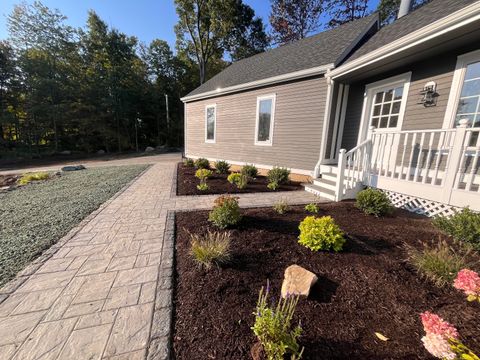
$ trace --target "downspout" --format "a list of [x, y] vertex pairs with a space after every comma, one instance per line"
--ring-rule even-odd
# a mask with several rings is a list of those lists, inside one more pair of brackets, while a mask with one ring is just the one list
[[324, 117], [321, 142], [318, 161], [314, 169], [313, 176], [314, 178], [318, 178], [320, 174], [320, 167], [324, 159], [326, 150], [327, 142], [327, 136], [329, 125], [330, 119], [330, 115], [332, 104], [333, 92], [334, 82], [332, 78], [330, 78], [329, 74], [332, 68], [327, 70], [325, 74], [325, 79], [327, 83], [326, 103]]
[[397, 19], [399, 19], [404, 16], [408, 14], [410, 12], [412, 0], [401, 0], [400, 7], [399, 5], [399, 10], [397, 15]]

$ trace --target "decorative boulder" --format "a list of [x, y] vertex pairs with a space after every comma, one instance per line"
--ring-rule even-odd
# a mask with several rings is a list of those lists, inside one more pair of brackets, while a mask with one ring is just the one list
[[62, 167], [61, 170], [65, 172], [68, 171], [75, 171], [87, 169], [82, 165], [70, 165], [68, 166]]
[[149, 146], [150, 147], [146, 147], [145, 152], [152, 152], [156, 150], [154, 148]]
[[315, 274], [297, 265], [291, 265], [285, 270], [284, 279], [282, 285], [281, 292], [281, 296], [285, 298], [289, 295], [298, 295], [304, 297], [308, 297], [310, 292], [311, 287], [315, 284], [318, 279]]

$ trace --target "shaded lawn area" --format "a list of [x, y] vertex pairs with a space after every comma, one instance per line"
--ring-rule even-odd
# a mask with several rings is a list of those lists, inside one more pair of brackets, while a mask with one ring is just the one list
[[32, 183], [16, 190], [0, 194], [0, 286], [4, 284], [11, 279], [28, 264], [56, 242], [83, 219], [97, 208], [148, 167], [148, 165], [95, 168], [79, 171], [63, 173], [61, 177], [57, 177], [45, 182]]

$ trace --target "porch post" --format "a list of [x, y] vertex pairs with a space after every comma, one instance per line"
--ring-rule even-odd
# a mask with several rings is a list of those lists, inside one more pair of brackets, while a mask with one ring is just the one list
[[344, 183], [345, 166], [346, 160], [346, 150], [344, 149], [340, 149], [339, 154], [338, 164], [337, 183], [336, 181], [335, 200], [337, 201], [341, 201], [343, 197]]
[[450, 151], [448, 162], [445, 174], [445, 178], [443, 186], [442, 202], [450, 205], [451, 195], [454, 188], [457, 175], [461, 162], [463, 150], [463, 145], [465, 137], [467, 126], [469, 119], [461, 119], [456, 129], [454, 137], [454, 142], [452, 147]]

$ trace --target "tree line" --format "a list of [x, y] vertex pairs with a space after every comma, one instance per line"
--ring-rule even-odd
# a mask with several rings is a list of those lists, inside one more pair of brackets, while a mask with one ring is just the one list
[[[279, 46], [300, 39], [325, 27], [333, 27], [369, 14], [368, 0], [271, 0], [271, 13], [269, 19], [271, 29], [268, 34], [263, 20], [243, 0], [175, 0], [178, 22], [174, 29], [176, 34], [175, 54], [165, 40], [155, 39], [149, 44], [140, 43], [137, 38], [110, 27], [93, 11], [89, 11], [86, 25], [80, 29], [69, 26], [66, 17], [58, 10], [49, 8], [39, 1], [17, 4], [7, 19], [9, 39], [0, 41], [0, 156], [26, 156], [35, 157], [66, 150], [92, 153], [97, 151], [118, 152], [159, 145], [183, 146], [183, 105], [180, 98], [225, 68], [230, 63], [264, 51], [272, 46]], [[385, 22], [390, 22], [400, 0], [382, 0], [379, 8]], [[319, 20], [327, 15], [328, 20], [324, 24]]]

